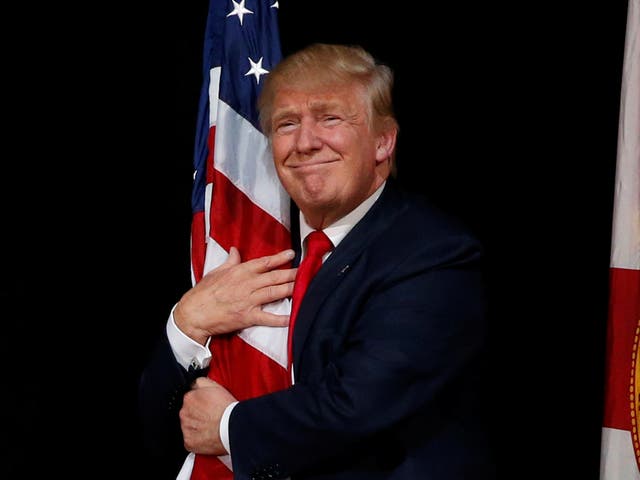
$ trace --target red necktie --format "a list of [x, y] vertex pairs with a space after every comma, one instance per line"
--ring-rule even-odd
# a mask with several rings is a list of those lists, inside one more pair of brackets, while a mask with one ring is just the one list
[[291, 369], [293, 356], [292, 345], [293, 333], [295, 321], [300, 304], [307, 288], [311, 280], [320, 268], [322, 264], [322, 259], [323, 255], [333, 248], [333, 244], [323, 231], [318, 230], [310, 233], [306, 238], [306, 245], [307, 249], [306, 254], [298, 268], [296, 275], [292, 297], [292, 306], [289, 323], [288, 344], [288, 359], [289, 369]]

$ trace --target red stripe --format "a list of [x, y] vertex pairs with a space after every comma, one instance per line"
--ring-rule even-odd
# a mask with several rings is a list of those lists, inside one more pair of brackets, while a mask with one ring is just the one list
[[195, 456], [194, 465], [190, 478], [190, 480], [233, 480], [233, 472], [215, 456], [209, 455], [199, 454]]
[[205, 231], [205, 221], [204, 212], [198, 212], [193, 215], [191, 227], [191, 259], [192, 267], [195, 279], [196, 282], [200, 280], [203, 274], [206, 250]]
[[265, 211], [256, 205], [226, 177], [216, 170], [214, 174], [214, 185], [210, 216], [210, 234], [227, 252], [232, 245], [238, 248], [243, 261], [267, 255], [271, 255], [290, 247], [290, 231]]
[[631, 431], [632, 410], [631, 406], [632, 394], [632, 380], [634, 373], [634, 344], [636, 336], [636, 331], [640, 322], [640, 270], [612, 268], [610, 272], [610, 295], [607, 340], [605, 402], [605, 408], [603, 426]]
[[289, 377], [284, 368], [279, 364], [246, 342], [236, 334], [213, 336], [210, 345], [211, 351], [216, 353], [212, 356], [210, 367], [209, 377], [224, 386], [239, 400], [243, 400], [274, 391], [280, 390], [289, 387]]

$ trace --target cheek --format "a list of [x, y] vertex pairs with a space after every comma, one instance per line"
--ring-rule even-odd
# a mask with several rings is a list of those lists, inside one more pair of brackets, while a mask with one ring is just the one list
[[286, 143], [282, 140], [278, 140], [276, 141], [272, 141], [271, 149], [274, 161], [277, 165], [282, 162], [286, 158], [286, 154], [287, 148]]
[[370, 155], [370, 138], [369, 134], [361, 129], [345, 129], [334, 133], [331, 137], [326, 138], [325, 142], [332, 150], [341, 154], [346, 158], [354, 159], [358, 163], [362, 157]]
[[327, 145], [329, 148], [335, 152], [344, 153], [349, 152], [354, 150], [354, 148], [358, 148], [358, 139], [354, 138], [346, 132], [339, 131], [337, 132], [330, 132], [331, 134], [323, 138], [323, 143]]

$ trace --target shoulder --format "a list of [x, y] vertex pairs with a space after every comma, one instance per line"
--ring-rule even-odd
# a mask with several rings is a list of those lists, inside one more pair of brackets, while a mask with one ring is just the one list
[[405, 244], [425, 245], [444, 242], [449, 243], [467, 244], [481, 250], [482, 246], [478, 238], [468, 225], [460, 218], [438, 207], [425, 195], [405, 189], [394, 180], [387, 182], [384, 193], [381, 197], [381, 212], [384, 216], [386, 208], [396, 209], [397, 213], [387, 233], [397, 238]]

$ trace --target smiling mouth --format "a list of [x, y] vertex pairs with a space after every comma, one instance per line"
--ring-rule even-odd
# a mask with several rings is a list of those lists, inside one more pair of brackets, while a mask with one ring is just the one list
[[304, 162], [293, 165], [291, 168], [299, 169], [306, 168], [322, 167], [323, 166], [328, 165], [335, 162], [337, 160], [328, 160], [324, 161], [320, 161]]

